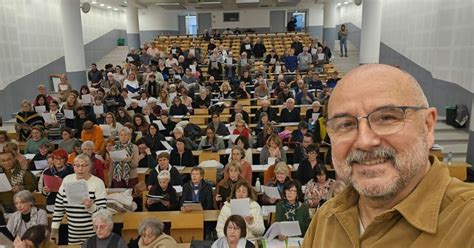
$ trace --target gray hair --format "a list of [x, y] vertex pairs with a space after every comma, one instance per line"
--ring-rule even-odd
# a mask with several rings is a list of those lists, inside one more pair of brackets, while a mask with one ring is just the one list
[[164, 170], [160, 172], [157, 177], [159, 179], [157, 180], [162, 180], [166, 179], [170, 180], [171, 176], [170, 177], [170, 172], [165, 170]]
[[94, 223], [98, 220], [105, 222], [109, 226], [110, 230], [112, 230], [114, 225], [112, 214], [109, 210], [105, 209], [101, 209], [92, 215], [92, 223]]
[[146, 229], [147, 229], [151, 230], [154, 235], [158, 236], [162, 234], [164, 229], [164, 225], [162, 221], [158, 219], [154, 218], [150, 218], [143, 220], [141, 224], [139, 225], [138, 230], [139, 235], [143, 235]]
[[128, 128], [126, 127], [121, 128], [119, 131], [119, 135], [121, 133], [125, 133], [129, 135], [131, 135], [132, 131]]
[[173, 133], [179, 132], [184, 134], [184, 131], [182, 127], [177, 126], [177, 128], [176, 126], [173, 130]]
[[81, 149], [88, 148], [94, 148], [94, 142], [92, 141], [86, 141], [81, 145]]
[[18, 192], [14, 195], [13, 200], [15, 200], [17, 198], [21, 201], [23, 202], [30, 203], [33, 205], [35, 205], [35, 199], [33, 195], [30, 191], [26, 190], [23, 190]]
[[92, 163], [91, 159], [88, 155], [84, 154], [79, 154], [79, 155], [75, 157], [74, 162], [75, 163], [76, 161], [81, 160], [85, 162], [90, 166], [92, 165]]

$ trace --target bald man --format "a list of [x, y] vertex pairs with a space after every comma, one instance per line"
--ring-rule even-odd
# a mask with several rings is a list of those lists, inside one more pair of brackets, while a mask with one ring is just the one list
[[434, 141], [434, 131], [437, 115], [436, 109], [429, 107], [425, 96], [415, 79], [407, 73], [389, 65], [369, 64], [357, 68], [347, 74], [336, 87], [329, 101], [328, 112], [327, 131], [331, 138], [333, 163], [338, 177], [346, 181], [348, 187], [321, 207], [313, 218], [304, 240], [303, 247], [470, 247], [474, 247], [474, 225], [472, 219], [474, 211], [474, 186], [462, 182], [450, 176], [447, 167], [441, 164], [435, 157], [429, 156], [429, 151]]

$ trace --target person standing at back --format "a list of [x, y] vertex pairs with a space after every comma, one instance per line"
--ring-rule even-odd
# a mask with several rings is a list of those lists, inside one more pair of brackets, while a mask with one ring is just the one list
[[347, 41], [348, 31], [345, 25], [346, 24], [342, 24], [338, 33], [338, 38], [340, 42], [340, 56], [343, 57], [343, 56], [348, 57], [347, 52]]
[[421, 87], [411, 75], [392, 66], [379, 64], [367, 64], [350, 71], [336, 87], [330, 98], [328, 107], [327, 132], [331, 138], [333, 163], [338, 177], [350, 186], [321, 206], [313, 217], [303, 243], [303, 248], [332, 247], [474, 247], [474, 226], [472, 222], [472, 214], [474, 210], [474, 186], [462, 182], [450, 176], [448, 168], [428, 153], [434, 142], [434, 133], [437, 115], [436, 109], [429, 106]]

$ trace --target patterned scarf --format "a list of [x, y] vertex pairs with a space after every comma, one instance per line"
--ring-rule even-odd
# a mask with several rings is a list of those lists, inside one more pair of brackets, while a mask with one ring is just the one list
[[[113, 179], [118, 182], [124, 180], [128, 183], [131, 167], [130, 162], [120, 161], [122, 162], [114, 162], [113, 165]], [[128, 156], [132, 158], [133, 152], [133, 144], [130, 142], [126, 144], [121, 144], [119, 141], [115, 146], [115, 151], [121, 150], [125, 150]]]
[[283, 203], [284, 214], [287, 220], [290, 221], [296, 221], [296, 211], [298, 208], [299, 204], [300, 203], [296, 202], [293, 204], [286, 200], [284, 200]]
[[20, 168], [20, 167], [16, 165], [11, 169], [10, 174], [11, 172], [10, 181], [12, 186], [19, 186], [23, 185], [23, 176], [24, 178], [25, 171], [21, 169]]

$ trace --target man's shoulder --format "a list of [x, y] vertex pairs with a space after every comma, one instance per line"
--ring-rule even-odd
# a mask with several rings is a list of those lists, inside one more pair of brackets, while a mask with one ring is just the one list
[[450, 201], [453, 202], [457, 202], [457, 204], [465, 204], [474, 206], [474, 184], [466, 183], [459, 180], [455, 178], [452, 178], [446, 189], [445, 194], [445, 198]]

